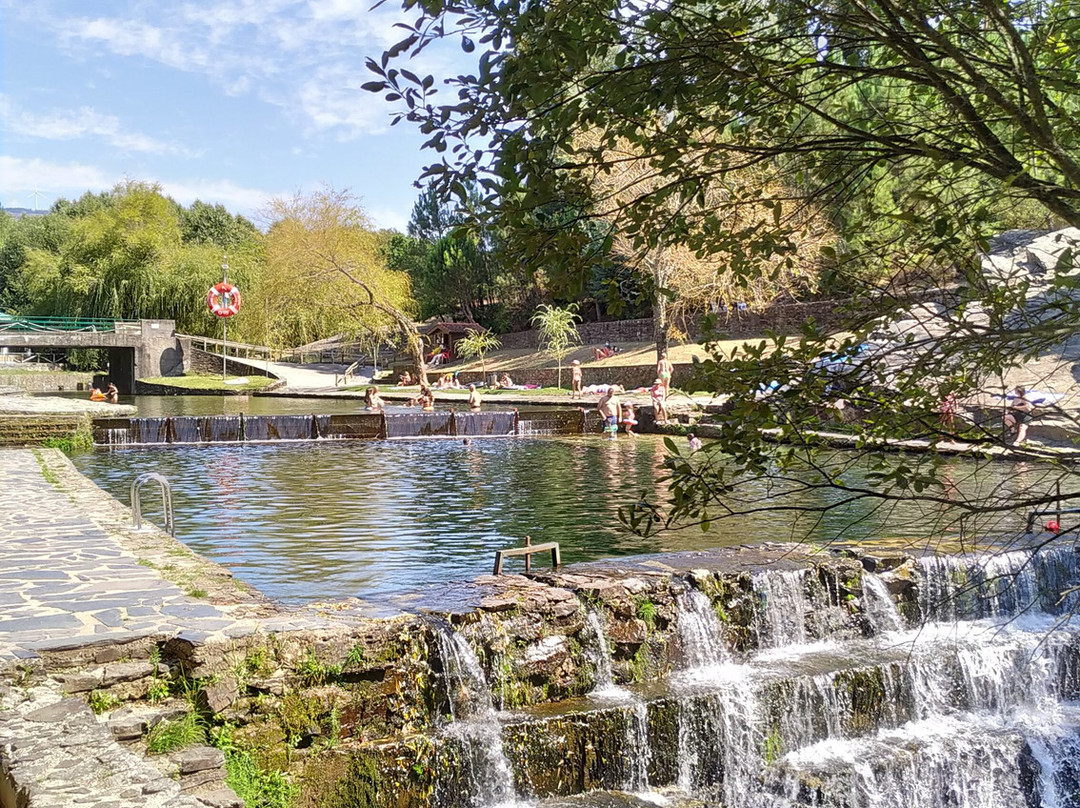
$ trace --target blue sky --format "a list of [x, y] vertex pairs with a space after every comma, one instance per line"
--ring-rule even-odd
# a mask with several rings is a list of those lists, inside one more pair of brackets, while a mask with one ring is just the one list
[[[365, 57], [376, 56], [402, 36], [398, 3], [371, 12], [372, 0], [225, 0], [210, 2], [158, 2], [138, 0], [2, 0], [3, 75], [0, 84], [0, 201], [6, 207], [46, 208], [58, 197], [75, 198], [86, 190], [103, 191], [125, 179], [155, 182], [184, 205], [198, 198], [256, 219], [269, 198], [314, 190], [324, 183], [354, 192], [379, 226], [404, 229], [418, 192], [413, 185], [424, 163], [434, 161], [434, 152], [420, 152], [421, 136], [407, 124], [389, 127], [390, 105], [359, 87], [373, 78], [364, 67]], [[428, 49], [414, 71], [442, 76], [457, 71], [458, 50]]]

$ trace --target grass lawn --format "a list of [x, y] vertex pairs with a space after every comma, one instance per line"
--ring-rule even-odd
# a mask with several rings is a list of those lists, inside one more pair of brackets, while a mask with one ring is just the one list
[[[260, 375], [254, 375], [246, 377], [231, 376], [227, 378], [234, 383], [226, 384], [219, 375], [203, 375], [199, 374], [170, 377], [151, 377], [138, 380], [150, 384], [175, 387], [185, 389], [210, 390], [256, 390], [264, 388], [277, 380]], [[244, 383], [235, 383], [241, 378], [247, 379]]]

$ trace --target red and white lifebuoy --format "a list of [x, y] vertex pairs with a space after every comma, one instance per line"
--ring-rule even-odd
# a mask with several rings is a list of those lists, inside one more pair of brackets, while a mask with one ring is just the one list
[[208, 292], [207, 301], [208, 308], [215, 316], [223, 318], [231, 317], [239, 312], [241, 305], [241, 297], [239, 289], [226, 282], [215, 284]]

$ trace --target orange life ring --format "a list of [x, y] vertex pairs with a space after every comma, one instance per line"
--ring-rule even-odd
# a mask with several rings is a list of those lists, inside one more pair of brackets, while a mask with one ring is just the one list
[[231, 317], [239, 312], [241, 305], [241, 297], [239, 289], [226, 282], [215, 284], [208, 292], [207, 301], [208, 308], [215, 316], [223, 318]]

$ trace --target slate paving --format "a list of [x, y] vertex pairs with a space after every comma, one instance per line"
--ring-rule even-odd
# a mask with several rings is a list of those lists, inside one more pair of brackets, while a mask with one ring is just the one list
[[33, 657], [37, 651], [66, 649], [112, 641], [121, 643], [151, 635], [237, 638], [255, 632], [319, 627], [327, 622], [312, 615], [289, 613], [236, 619], [228, 605], [219, 606], [191, 596], [140, 560], [113, 535], [86, 514], [84, 492], [76, 505], [75, 497], [46, 479], [41, 462], [32, 449], [0, 449], [0, 664]]

